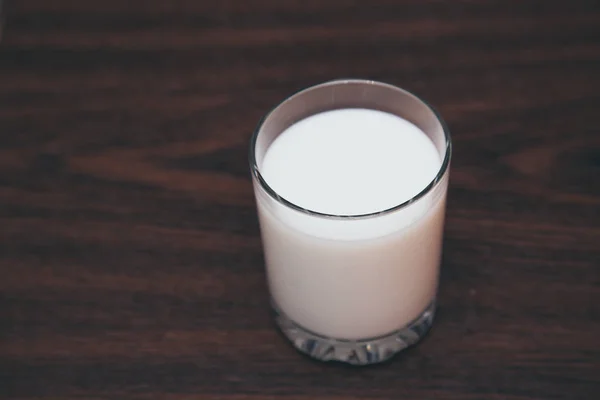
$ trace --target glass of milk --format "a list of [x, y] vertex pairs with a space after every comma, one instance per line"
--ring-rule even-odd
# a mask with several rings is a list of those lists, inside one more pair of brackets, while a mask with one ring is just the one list
[[441, 255], [444, 217], [451, 151], [450, 134], [441, 118], [430, 106], [411, 93], [389, 84], [364, 80], [337, 80], [310, 87], [287, 98], [263, 118], [251, 140], [250, 161], [271, 299], [279, 328], [298, 350], [316, 359], [362, 365], [381, 362], [420, 340], [430, 328], [434, 316]]

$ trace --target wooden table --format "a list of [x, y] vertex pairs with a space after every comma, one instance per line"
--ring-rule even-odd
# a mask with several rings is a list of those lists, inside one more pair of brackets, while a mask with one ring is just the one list
[[[123, 1], [22, 0], [9, 2], [0, 51], [0, 397], [15, 399], [115, 399], [330, 400], [353, 399], [598, 399], [600, 394], [600, 6], [595, 1], [381, 1], [319, 0]], [[275, 330], [270, 316], [260, 243], [246, 156], [249, 137], [262, 114], [286, 96], [303, 87], [337, 77], [361, 77], [387, 81], [418, 93], [440, 110], [453, 132], [454, 149], [438, 319], [431, 334], [418, 346], [382, 366], [358, 369], [314, 362], [296, 353]]]

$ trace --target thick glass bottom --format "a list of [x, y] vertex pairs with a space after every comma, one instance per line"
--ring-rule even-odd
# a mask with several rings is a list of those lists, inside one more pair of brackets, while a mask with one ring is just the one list
[[429, 330], [432, 324], [435, 312], [436, 304], [435, 299], [417, 318], [403, 328], [386, 335], [368, 339], [354, 340], [335, 339], [322, 336], [301, 327], [280, 311], [273, 301], [276, 322], [283, 334], [287, 337], [297, 350], [311, 357], [321, 361], [334, 361], [357, 365], [366, 365], [379, 363], [387, 360], [408, 347], [417, 343]]

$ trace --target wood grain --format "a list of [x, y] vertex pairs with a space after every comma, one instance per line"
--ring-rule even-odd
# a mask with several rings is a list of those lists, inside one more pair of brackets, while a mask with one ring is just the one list
[[[149, 399], [188, 400], [202, 398], [227, 400], [456, 399], [596, 399], [600, 393], [600, 106], [600, 7], [596, 1], [491, 0], [487, 1], [390, 0], [129, 1], [20, 0], [8, 2], [0, 52], [0, 397], [9, 399]], [[442, 112], [453, 134], [454, 148], [439, 315], [432, 333], [418, 346], [383, 366], [359, 369], [319, 364], [300, 356], [278, 335], [270, 319], [258, 230], [246, 158], [248, 138], [262, 114], [296, 89], [337, 77], [361, 77], [388, 81], [420, 94]]]

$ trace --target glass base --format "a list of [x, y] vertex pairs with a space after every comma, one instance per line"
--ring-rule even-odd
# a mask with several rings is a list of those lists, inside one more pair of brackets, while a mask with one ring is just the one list
[[429, 330], [432, 324], [435, 312], [436, 304], [435, 299], [418, 317], [406, 326], [387, 335], [369, 339], [357, 340], [351, 340], [335, 339], [322, 336], [305, 329], [294, 322], [278, 309], [273, 301], [273, 308], [276, 314], [275, 320], [282, 333], [287, 337], [297, 350], [311, 357], [321, 361], [334, 361], [357, 365], [366, 365], [379, 363], [387, 360], [408, 347], [417, 343]]

